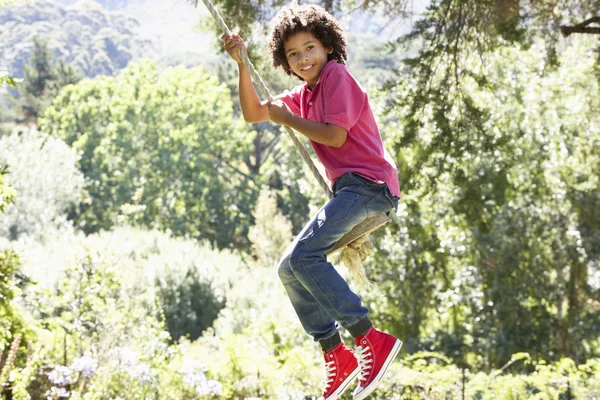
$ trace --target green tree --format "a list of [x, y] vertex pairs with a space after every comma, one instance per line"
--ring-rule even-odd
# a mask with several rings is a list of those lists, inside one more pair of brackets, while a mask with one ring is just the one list
[[[475, 349], [483, 366], [503, 365], [514, 352], [526, 350], [541, 358], [572, 357], [580, 362], [595, 356], [600, 326], [597, 322], [598, 312], [592, 305], [599, 289], [589, 277], [595, 273], [598, 257], [598, 212], [598, 200], [594, 188], [598, 178], [598, 155], [592, 150], [599, 139], [595, 109], [600, 105], [595, 60], [587, 56], [594, 43], [585, 40], [567, 47], [556, 60], [548, 58], [545, 42], [538, 40], [529, 48], [505, 47], [488, 52], [484, 58], [463, 53], [457, 60], [444, 60], [429, 82], [430, 98], [424, 100], [418, 78], [423, 65], [399, 74], [399, 83], [390, 93], [401, 128], [394, 140], [405, 196], [401, 222], [390, 226], [391, 232], [400, 235], [401, 252], [387, 259], [402, 266], [387, 273], [390, 263], [380, 258], [377, 273], [386, 284], [391, 295], [384, 315], [392, 314], [397, 331], [414, 339], [430, 337], [422, 344], [445, 348], [449, 355], [460, 358], [470, 349]], [[462, 75], [455, 75], [456, 85], [449, 85], [443, 71], [451, 61], [464, 68]], [[397, 307], [405, 312], [399, 315], [393, 310]], [[415, 305], [414, 298], [427, 299]]]
[[246, 144], [253, 139], [244, 131], [238, 129], [232, 117], [232, 104], [228, 90], [200, 68], [188, 70], [170, 68], [159, 74], [155, 66], [147, 61], [130, 66], [116, 78], [101, 77], [64, 88], [40, 122], [41, 129], [61, 138], [81, 152], [80, 168], [88, 180], [87, 189], [90, 196], [73, 217], [80, 228], [87, 232], [107, 229], [123, 220], [169, 230], [177, 234], [208, 240], [221, 247], [246, 246], [246, 231], [253, 220], [251, 214], [262, 177], [247, 169], [239, 156]]
[[13, 106], [20, 112], [22, 120], [36, 122], [39, 115], [41, 115], [62, 87], [78, 82], [81, 78], [81, 73], [71, 66], [67, 65], [61, 60], [57, 63], [53, 65], [53, 58], [49, 51], [47, 43], [35, 37], [33, 51], [28, 65], [24, 65], [25, 78], [23, 82], [16, 86], [20, 96], [13, 100]]

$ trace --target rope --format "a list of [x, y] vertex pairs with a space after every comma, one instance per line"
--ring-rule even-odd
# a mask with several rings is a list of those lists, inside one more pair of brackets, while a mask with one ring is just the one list
[[[286, 126], [285, 129], [292, 141], [299, 151], [303, 159], [318, 182], [327, 197], [331, 199], [333, 195], [328, 185], [316, 167], [308, 153], [291, 128]], [[253, 81], [257, 84], [258, 88], [269, 101], [273, 101], [274, 99], [272, 95], [246, 54], [242, 50], [237, 50], [243, 62], [248, 69]], [[205, 5], [219, 26], [222, 32], [228, 35], [232, 33], [210, 0], [202, 0]]]

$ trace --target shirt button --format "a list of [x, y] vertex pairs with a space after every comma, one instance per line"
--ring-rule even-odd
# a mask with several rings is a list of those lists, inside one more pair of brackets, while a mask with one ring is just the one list
[[310, 107], [311, 106], [313, 105], [313, 104], [312, 100], [311, 102], [308, 103]]

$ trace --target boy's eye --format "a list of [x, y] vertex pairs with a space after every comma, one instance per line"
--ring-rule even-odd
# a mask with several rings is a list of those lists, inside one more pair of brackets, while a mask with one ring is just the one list
[[316, 46], [312, 45], [308, 45], [310, 46], [306, 47], [310, 50], [314, 48]]
[[294, 52], [290, 53], [289, 53], [288, 57], [290, 57], [290, 58], [296, 55], [296, 53]]

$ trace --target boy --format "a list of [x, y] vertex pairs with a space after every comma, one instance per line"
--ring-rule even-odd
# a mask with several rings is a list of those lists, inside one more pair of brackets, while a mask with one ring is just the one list
[[[296, 76], [305, 83], [277, 97], [276, 102], [261, 102], [252, 84], [250, 75], [238, 54], [238, 50], [246, 51], [243, 41], [235, 34], [222, 36], [226, 50], [239, 65], [239, 88], [242, 111], [246, 122], [262, 122], [270, 119], [275, 123], [288, 126], [308, 137], [333, 186], [334, 196], [303, 229], [281, 259], [278, 273], [303, 327], [322, 346], [327, 372], [327, 381], [322, 397], [327, 400], [338, 399], [358, 375], [359, 383], [353, 394], [356, 399], [363, 399], [374, 390], [400, 349], [402, 342], [391, 335], [376, 330], [367, 316], [368, 311], [324, 255], [346, 233], [369, 216], [396, 209], [400, 192], [395, 164], [383, 146], [367, 95], [345, 67], [346, 43], [342, 31], [334, 17], [318, 6], [292, 6], [279, 14], [271, 35], [270, 50], [275, 68], [282, 67], [287, 74]], [[356, 352], [344, 347], [338, 331], [338, 323], [347, 329], [355, 339]]]

